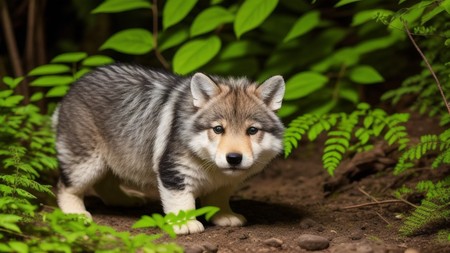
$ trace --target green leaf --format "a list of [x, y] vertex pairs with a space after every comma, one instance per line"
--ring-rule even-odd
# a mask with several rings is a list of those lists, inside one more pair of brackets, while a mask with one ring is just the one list
[[58, 64], [45, 64], [47, 65], [42, 65], [35, 68], [28, 73], [29, 76], [44, 75], [57, 74], [70, 72], [71, 68], [66, 65]]
[[70, 52], [68, 53], [64, 53], [59, 55], [55, 57], [51, 60], [51, 63], [74, 63], [78, 62], [87, 57], [87, 53], [83, 52]]
[[139, 28], [133, 28], [118, 32], [109, 38], [100, 48], [100, 50], [111, 49], [122, 53], [134, 55], [138, 55], [145, 54], [151, 51], [153, 47], [153, 38], [151, 33], [147, 30]]
[[24, 98], [23, 96], [19, 95], [13, 95], [15, 96], [10, 96], [5, 99], [0, 99], [0, 107], [13, 107], [19, 104]]
[[89, 57], [83, 60], [82, 64], [83, 66], [96, 67], [106, 65], [113, 63], [114, 63], [114, 60], [110, 57], [102, 55], [92, 55], [94, 56], [89, 56]]
[[43, 76], [38, 78], [32, 82], [31, 81], [31, 86], [47, 87], [54, 86], [60, 86], [67, 85], [71, 84], [74, 80], [75, 79], [71, 76], [66, 76], [52, 75], [50, 76]]
[[197, 0], [167, 0], [163, 10], [163, 29], [165, 30], [170, 27], [178, 23], [187, 16], [187, 15], [193, 8], [197, 2]]
[[354, 82], [361, 84], [371, 84], [381, 82], [385, 81], [384, 80], [384, 79], [374, 68], [370, 66], [365, 65], [363, 66], [357, 66], [351, 70], [350, 75], [350, 79]]
[[302, 35], [307, 33], [319, 25], [320, 21], [320, 12], [316, 11], [312, 11], [307, 13], [298, 19], [293, 26], [287, 35], [284, 39], [283, 42], [287, 42]]
[[29, 248], [27, 244], [23, 242], [17, 241], [11, 241], [7, 243], [13, 251], [19, 253], [27, 253], [29, 252]]
[[37, 92], [33, 94], [30, 99], [31, 102], [36, 102], [42, 99], [43, 97], [43, 93], [41, 92]]
[[68, 91], [70, 87], [68, 86], [57, 86], [52, 88], [47, 92], [46, 97], [62, 97], [67, 94]]
[[0, 227], [16, 232], [21, 233], [21, 231], [20, 229], [15, 223], [19, 222], [22, 218], [22, 217], [16, 215], [8, 214], [0, 214]]
[[295, 75], [286, 82], [286, 90], [284, 100], [291, 100], [296, 99], [304, 97], [321, 88], [328, 82], [328, 77], [325, 76], [319, 73], [313, 72], [302, 72]]
[[160, 41], [159, 45], [159, 49], [161, 52], [168, 49], [176, 46], [182, 43], [188, 39], [189, 37], [189, 32], [187, 28], [183, 28], [179, 29], [172, 29], [164, 31], [158, 35], [160, 36], [158, 40]]
[[242, 34], [243, 34], [257, 27], [268, 17], [278, 4], [278, 0], [246, 0], [241, 6], [238, 11], [236, 17], [234, 24], [234, 30], [237, 37], [240, 38]]
[[3, 90], [5, 91], [0, 91], [0, 98], [3, 98], [11, 96], [14, 92], [13, 90]]
[[374, 20], [378, 15], [389, 16], [387, 15], [392, 15], [394, 12], [390, 10], [380, 9], [371, 9], [369, 10], [365, 10], [357, 12], [353, 17], [352, 24], [350, 25], [355, 26], [360, 25], [369, 21]]
[[263, 54], [268, 51], [260, 45], [262, 44], [253, 41], [245, 40], [240, 40], [238, 41], [234, 41], [230, 43], [225, 47], [222, 49], [219, 58], [220, 60], [224, 60], [246, 56], [246, 57], [261, 54]]
[[217, 36], [213, 36], [206, 39], [201, 39], [190, 41], [182, 46], [176, 53], [173, 59], [173, 66], [174, 72], [181, 74], [186, 74], [191, 72], [197, 69], [202, 66], [208, 62], [219, 52], [221, 47], [221, 41]]
[[94, 14], [99, 13], [112, 13], [123, 12], [136, 9], [140, 9], [144, 8], [147, 9], [151, 9], [151, 5], [150, 2], [143, 0], [106, 0], [93, 10], [90, 12]]
[[333, 7], [340, 7], [354, 2], [358, 2], [362, 0], [341, 0]]
[[14, 78], [8, 76], [4, 76], [2, 80], [10, 89], [12, 89], [16, 88], [19, 83], [24, 79], [24, 77], [20, 77]]
[[222, 24], [233, 22], [234, 18], [234, 15], [223, 7], [215, 6], [204, 10], [194, 20], [190, 29], [190, 33], [192, 37], [212, 31]]
[[74, 76], [76, 78], [74, 79], [78, 79], [80, 78], [91, 71], [91, 69], [89, 68], [81, 68], [80, 70], [76, 72]]

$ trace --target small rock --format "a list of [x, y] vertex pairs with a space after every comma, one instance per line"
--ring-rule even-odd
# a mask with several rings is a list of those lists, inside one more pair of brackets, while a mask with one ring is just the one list
[[317, 224], [318, 223], [313, 220], [309, 218], [304, 218], [306, 219], [302, 219], [300, 223], [300, 227], [303, 229], [307, 229], [313, 227], [317, 225]]
[[185, 253], [214, 253], [218, 252], [218, 246], [208, 242], [201, 245], [197, 245], [189, 246], [185, 248]]
[[409, 248], [405, 250], [404, 253], [420, 253], [420, 251], [416, 249], [412, 248]]
[[374, 251], [372, 247], [369, 244], [365, 243], [343, 243], [335, 246], [329, 251], [332, 253], [373, 253]]
[[298, 240], [298, 244], [301, 248], [312, 251], [321, 250], [325, 249], [329, 247], [329, 240], [321, 236], [314, 235], [308, 234], [304, 234], [299, 236]]
[[245, 240], [249, 238], [249, 235], [245, 233], [243, 233], [237, 236], [239, 237], [236, 237], [240, 240]]
[[353, 240], [361, 240], [364, 236], [361, 230], [356, 230], [352, 232], [350, 236], [350, 239]]
[[264, 239], [263, 243], [268, 246], [279, 248], [283, 245], [283, 241], [281, 239], [275, 238], [270, 238], [265, 240]]

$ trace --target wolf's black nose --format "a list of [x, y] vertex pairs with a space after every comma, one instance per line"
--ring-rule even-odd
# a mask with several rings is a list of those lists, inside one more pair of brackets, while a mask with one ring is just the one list
[[239, 165], [241, 163], [243, 156], [242, 158], [242, 154], [238, 153], [229, 153], [226, 155], [226, 159], [229, 164], [233, 166]]

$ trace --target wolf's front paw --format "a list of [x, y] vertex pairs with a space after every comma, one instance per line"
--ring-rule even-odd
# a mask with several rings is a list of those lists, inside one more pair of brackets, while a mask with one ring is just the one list
[[176, 234], [190, 234], [202, 232], [204, 231], [204, 227], [202, 223], [196, 220], [190, 220], [185, 224], [180, 226], [176, 225], [174, 226], [174, 230]]
[[211, 221], [216, 225], [221, 226], [242, 226], [247, 222], [245, 217], [239, 214], [233, 213], [222, 213], [220, 212], [218, 213], [212, 217]]

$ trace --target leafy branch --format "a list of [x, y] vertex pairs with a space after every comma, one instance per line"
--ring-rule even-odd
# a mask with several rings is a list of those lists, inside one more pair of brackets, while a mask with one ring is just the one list
[[389, 115], [384, 111], [380, 109], [371, 109], [368, 104], [361, 103], [354, 112], [349, 114], [343, 113], [335, 113], [318, 116], [313, 114], [305, 114], [293, 120], [289, 125], [284, 136], [284, 148], [286, 157], [291, 153], [293, 149], [298, 147], [298, 142], [306, 137], [311, 141], [316, 140], [320, 134], [327, 131], [327, 137], [322, 157], [323, 165], [326, 170], [332, 175], [344, 157], [345, 154], [350, 151], [361, 151], [371, 149], [373, 146], [369, 144], [369, 140], [374, 137], [382, 137], [391, 146], [396, 145], [398, 150], [404, 150], [409, 140], [404, 124], [408, 119], [410, 114], [400, 113]]

